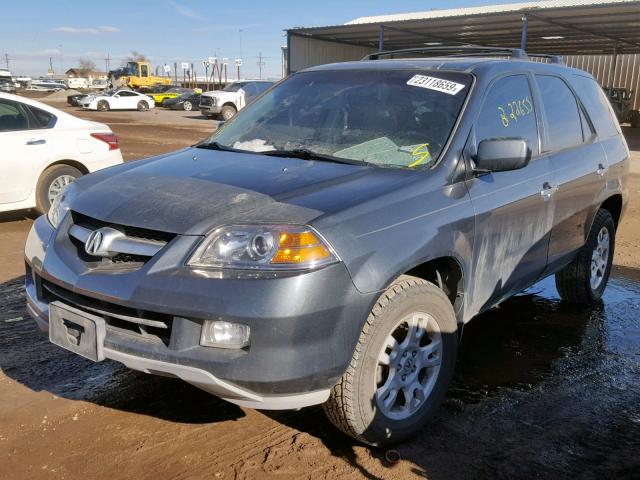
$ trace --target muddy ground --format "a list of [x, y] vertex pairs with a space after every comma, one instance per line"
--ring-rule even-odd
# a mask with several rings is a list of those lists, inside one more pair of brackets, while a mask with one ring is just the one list
[[[133, 372], [110, 360], [96, 364], [55, 347], [40, 334], [24, 309], [22, 248], [31, 220], [28, 212], [0, 215], [0, 479], [228, 478], [454, 478], [640, 478], [640, 203], [640, 175], [632, 176], [632, 202], [619, 233], [614, 274], [602, 304], [585, 310], [559, 302], [552, 280], [546, 280], [473, 321], [465, 329], [456, 376], [439, 416], [419, 437], [390, 451], [371, 449], [353, 443], [334, 430], [316, 406], [296, 412], [262, 412], [236, 407], [180, 382]], [[72, 111], [80, 116], [109, 123], [119, 136], [126, 160], [174, 150], [206, 136], [215, 126], [194, 113], [160, 111], [154, 118], [137, 112], [100, 114]]]

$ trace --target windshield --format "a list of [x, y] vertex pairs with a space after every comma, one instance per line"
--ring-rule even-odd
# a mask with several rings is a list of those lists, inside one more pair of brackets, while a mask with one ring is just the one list
[[236, 92], [240, 89], [246, 85], [246, 82], [235, 82], [226, 86], [223, 90], [223, 91], [230, 92]]
[[277, 151], [307, 150], [318, 154], [390, 167], [425, 168], [433, 165], [437, 160], [452, 131], [471, 83], [471, 76], [459, 73], [398, 70], [344, 70], [307, 72], [294, 75], [255, 101], [209, 139], [220, 145], [236, 149], [262, 152]]

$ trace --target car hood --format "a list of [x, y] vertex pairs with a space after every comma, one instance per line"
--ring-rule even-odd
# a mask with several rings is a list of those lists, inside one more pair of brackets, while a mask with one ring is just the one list
[[171, 154], [112, 167], [80, 178], [75, 182], [80, 192], [72, 205], [72, 209], [88, 216], [108, 222], [181, 234], [202, 235], [219, 225], [255, 223], [278, 223], [309, 224], [315, 219], [379, 196], [397, 187], [417, 173], [404, 170], [377, 168], [249, 154], [190, 148]]

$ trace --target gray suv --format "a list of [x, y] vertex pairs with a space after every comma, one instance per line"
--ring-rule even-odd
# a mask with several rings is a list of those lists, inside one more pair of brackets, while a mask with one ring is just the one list
[[600, 300], [610, 275], [616, 230], [628, 199], [629, 151], [605, 94], [589, 74], [557, 63], [530, 62], [522, 51], [499, 51], [505, 58], [466, 56], [361, 61], [321, 66], [296, 73], [257, 99], [209, 139], [191, 148], [106, 169], [77, 179], [34, 224], [26, 244], [28, 310], [53, 343], [95, 361], [111, 359], [143, 372], [177, 377], [235, 404], [261, 409], [294, 409], [322, 403], [329, 418], [341, 431], [367, 444], [384, 445], [402, 440], [419, 431], [438, 408], [453, 373], [459, 339], [466, 322], [548, 275], [555, 275], [560, 296], [568, 302], [591, 303]]

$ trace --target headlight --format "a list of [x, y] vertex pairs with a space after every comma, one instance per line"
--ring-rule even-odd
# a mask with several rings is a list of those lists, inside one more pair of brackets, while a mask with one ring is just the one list
[[188, 265], [194, 267], [276, 270], [303, 270], [315, 268], [340, 261], [334, 251], [315, 230], [307, 226], [273, 225], [251, 225], [249, 226], [231, 226], [219, 228], [207, 236], [188, 261]]
[[70, 204], [77, 195], [77, 187], [72, 183], [67, 185], [65, 189], [55, 197], [47, 213], [47, 217], [49, 221], [54, 228], [58, 227], [59, 223], [66, 213], [70, 208]]
[[216, 97], [211, 97], [211, 105], [213, 106], [217, 106], [218, 100]]

